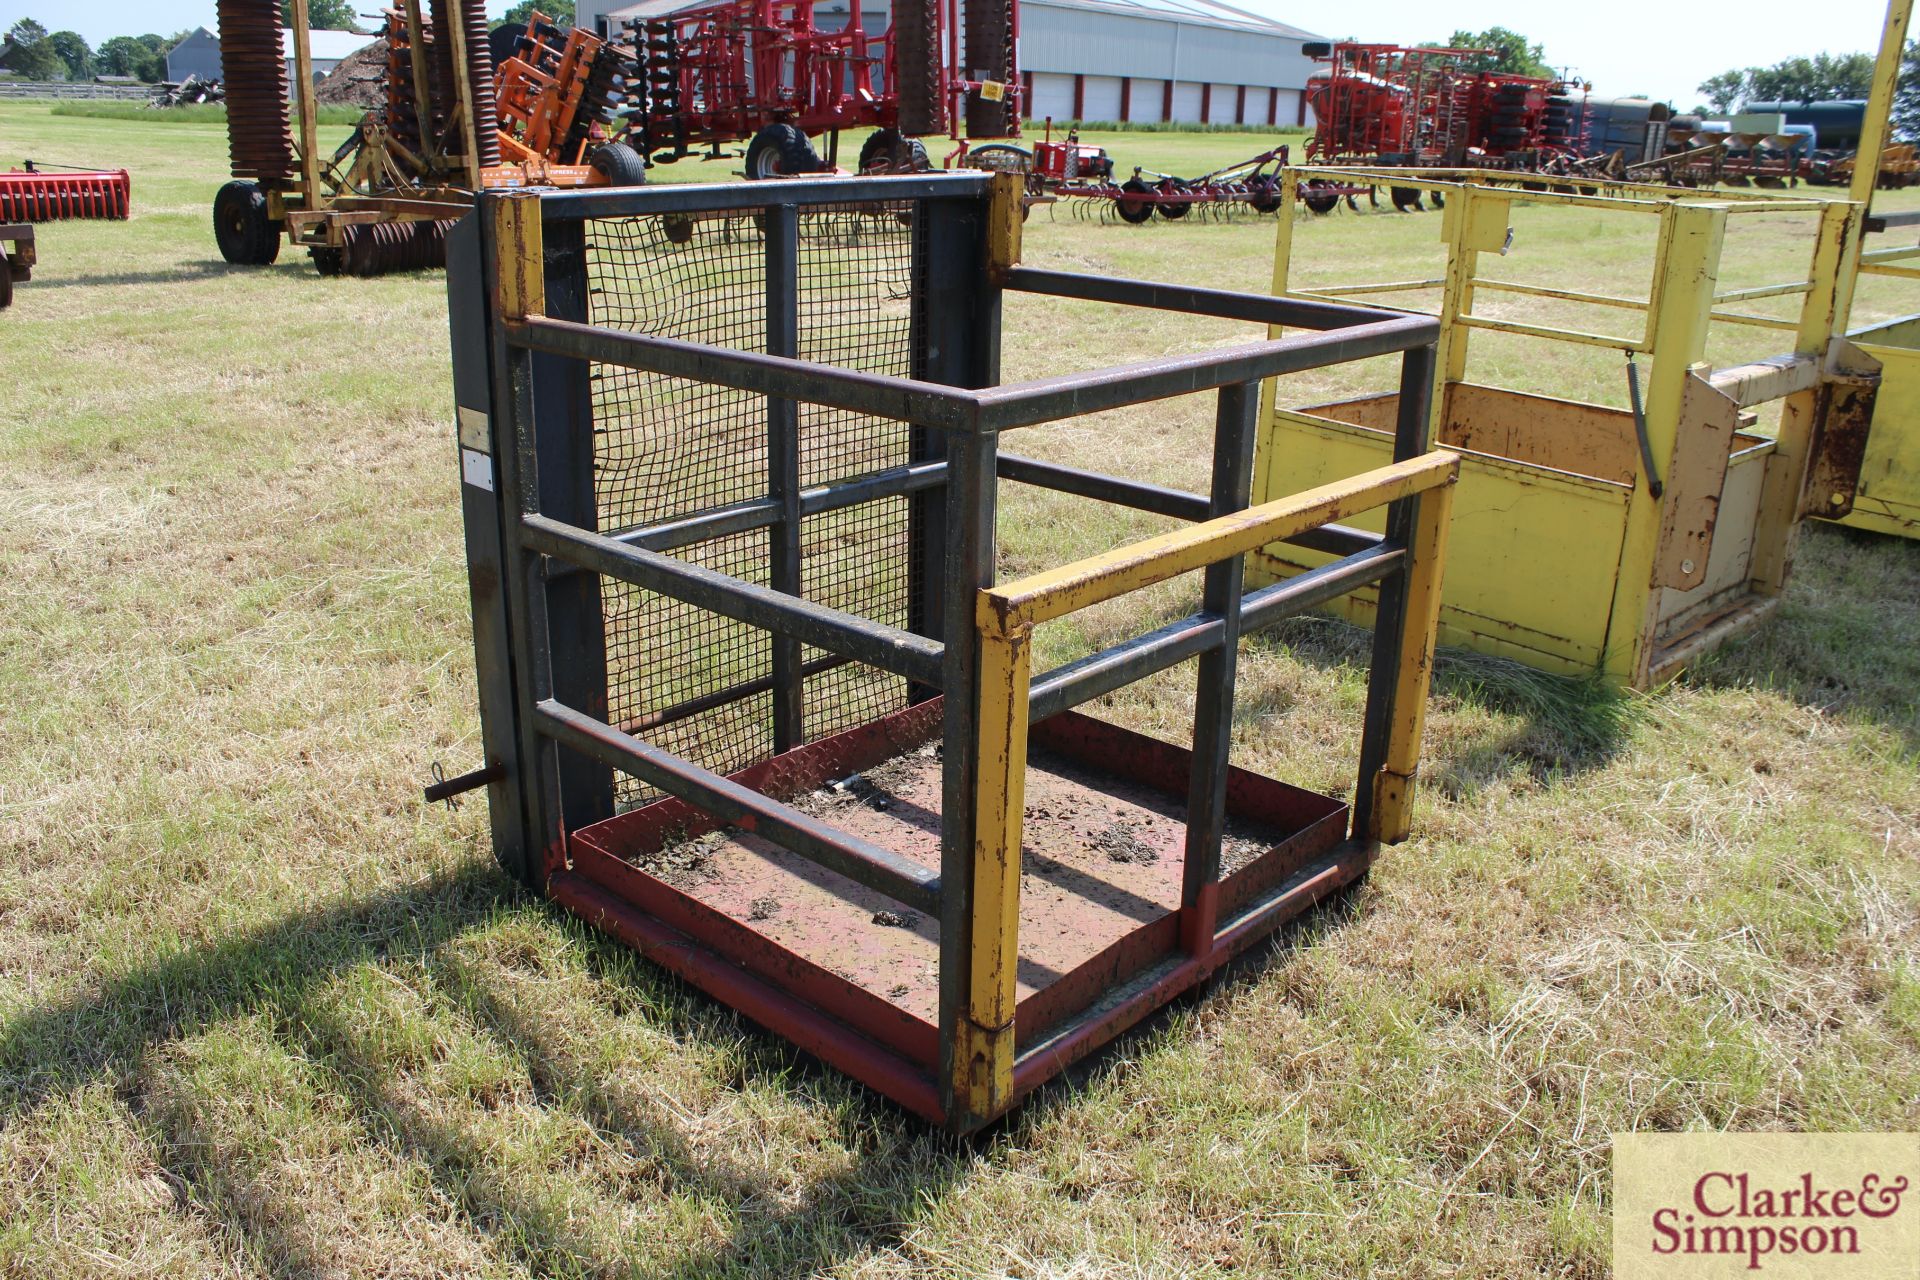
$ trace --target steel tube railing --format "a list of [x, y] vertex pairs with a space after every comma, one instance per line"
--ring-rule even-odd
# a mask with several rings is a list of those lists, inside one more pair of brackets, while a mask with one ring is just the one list
[[795, 854], [929, 915], [937, 915], [941, 895], [938, 875], [877, 845], [836, 829], [788, 805], [661, 750], [557, 701], [545, 698], [534, 706], [535, 728], [545, 736], [690, 803], [716, 818], [753, 832]]

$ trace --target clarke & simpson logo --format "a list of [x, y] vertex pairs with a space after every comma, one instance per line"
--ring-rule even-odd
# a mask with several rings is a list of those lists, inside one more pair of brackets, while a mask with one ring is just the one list
[[1832, 1276], [1853, 1280], [1920, 1279], [1920, 1134], [1677, 1133], [1614, 1136], [1614, 1263], [1618, 1280], [1661, 1277], [1719, 1277], [1765, 1272], [1770, 1277]]

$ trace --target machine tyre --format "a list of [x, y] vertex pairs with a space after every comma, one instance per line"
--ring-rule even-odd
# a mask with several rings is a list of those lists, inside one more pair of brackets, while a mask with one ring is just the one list
[[1151, 191], [1147, 184], [1136, 178], [1123, 183], [1121, 187], [1123, 194], [1116, 201], [1115, 208], [1118, 215], [1122, 220], [1132, 224], [1143, 224], [1152, 218], [1155, 205], [1144, 200], [1128, 201], [1126, 192], [1141, 196]]
[[[1170, 220], [1179, 220], [1187, 216], [1193, 205], [1185, 203], [1169, 203], [1158, 205], [1158, 211], [1161, 217]], [[1165, 189], [1171, 193], [1181, 193], [1190, 189], [1184, 182], [1173, 181]]]
[[224, 259], [234, 265], [262, 266], [271, 264], [277, 259], [280, 241], [280, 226], [268, 217], [266, 197], [256, 182], [236, 180], [222, 186], [216, 196], [213, 209], [213, 219], [216, 241]]
[[309, 248], [310, 257], [317, 272], [324, 277], [336, 277], [344, 274], [345, 266], [344, 250], [338, 248], [321, 246]]
[[1396, 210], [1404, 212], [1417, 212], [1425, 210], [1422, 200], [1423, 193], [1420, 189], [1397, 186], [1390, 189], [1391, 202]]
[[746, 177], [751, 180], [798, 174], [818, 173], [824, 166], [804, 132], [792, 124], [777, 123], [763, 127], [751, 140], [745, 156]]
[[629, 145], [621, 142], [610, 142], [595, 149], [589, 157], [589, 166], [607, 179], [610, 186], [628, 187], [645, 185], [647, 165], [641, 154]]

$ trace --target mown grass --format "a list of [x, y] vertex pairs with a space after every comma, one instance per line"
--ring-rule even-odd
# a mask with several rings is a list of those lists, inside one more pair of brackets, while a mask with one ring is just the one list
[[[1414, 839], [1386, 856], [1364, 888], [1056, 1086], [975, 1145], [950, 1145], [562, 915], [512, 892], [491, 867], [482, 806], [426, 810], [417, 791], [432, 759], [464, 768], [478, 757], [440, 277], [323, 280], [297, 259], [254, 272], [219, 265], [207, 221], [226, 155], [220, 126], [104, 122], [0, 105], [0, 165], [26, 154], [132, 168], [135, 219], [41, 227], [41, 267], [0, 325], [0, 946], [0, 1275], [768, 1276], [1605, 1275], [1610, 1132], [1636, 1128], [1911, 1128], [1920, 1123], [1920, 545], [1810, 528], [1780, 618], [1659, 694], [1624, 698], [1471, 656], [1449, 656], [1438, 673]], [[1235, 763], [1334, 792], [1348, 790], [1366, 657], [1350, 628], [1307, 619], [1248, 645], [1234, 740]], [[1069, 269], [1260, 289], [1270, 270], [1272, 221], [1135, 228], [1079, 223], [1060, 210], [1028, 225], [1028, 260]], [[1009, 378], [1236, 340], [1241, 327], [1020, 299], [1009, 308]], [[1187, 486], [1200, 484], [1210, 412], [1198, 399], [1109, 415], [1023, 437], [1021, 451]], [[1376, 276], [1438, 246], [1438, 218], [1341, 214], [1297, 229], [1303, 270], [1322, 280]], [[1154, 523], [1010, 487], [1001, 556], [1010, 574], [1108, 547]], [[1633, 234], [1527, 211], [1508, 268], [1554, 270], [1569, 287], [1622, 292], [1645, 248]], [[1487, 342], [1475, 373], [1625, 402], [1617, 356], [1549, 362]], [[1190, 676], [1172, 672], [1101, 709], [1129, 726], [1180, 736], [1191, 713]], [[1188, 606], [1173, 588], [1043, 637], [1043, 663]], [[1172, 134], [1114, 141], [1122, 162], [1212, 167]], [[1756, 227], [1754, 280], [1789, 278], [1786, 227]], [[1303, 402], [1376, 380], [1366, 369], [1288, 385]], [[1875, 283], [1864, 312], [1911, 310], [1897, 290]], [[1191, 142], [1253, 153], [1266, 139], [1207, 134]]]
[[[51, 108], [54, 116], [140, 121], [149, 123], [194, 124], [214, 123], [224, 127], [227, 116], [225, 103], [194, 103], [158, 108], [145, 103], [119, 100], [61, 102]], [[318, 123], [331, 126], [354, 125], [367, 113], [364, 107], [320, 104], [317, 113]]]

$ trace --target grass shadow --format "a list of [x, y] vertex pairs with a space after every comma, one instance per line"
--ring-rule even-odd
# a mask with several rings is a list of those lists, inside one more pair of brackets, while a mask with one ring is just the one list
[[[1440, 749], [1437, 761], [1422, 771], [1448, 794], [1467, 793], [1493, 778], [1519, 770], [1540, 778], [1574, 775], [1602, 766], [1624, 749], [1639, 718], [1640, 700], [1593, 677], [1570, 677], [1540, 671], [1513, 660], [1445, 646], [1436, 655], [1431, 694], [1439, 707], [1449, 703], [1515, 723], [1511, 729], [1490, 740], [1483, 738]], [[1328, 615], [1308, 614], [1291, 618], [1250, 638], [1249, 645], [1276, 650], [1322, 672], [1349, 673], [1356, 682], [1363, 679], [1370, 665], [1372, 631]], [[1250, 700], [1245, 713], [1258, 715], [1262, 709]]]
[[[280, 1276], [324, 1273], [329, 1268], [284, 1215], [257, 1210], [276, 1190], [240, 1170], [210, 1168], [196, 1154], [211, 1145], [189, 1113], [146, 1105], [143, 1063], [168, 1044], [208, 1032], [228, 1018], [264, 1014], [281, 1046], [325, 1073], [331, 1089], [348, 1102], [361, 1139], [417, 1162], [472, 1226], [539, 1274], [579, 1270], [618, 1275], [638, 1268], [622, 1257], [582, 1257], [569, 1216], [523, 1179], [506, 1176], [486, 1135], [447, 1122], [395, 1087], [364, 1029], [350, 1025], [316, 996], [327, 980], [369, 960], [419, 962], [456, 996], [462, 986], [452, 945], [510, 911], [537, 908], [488, 864], [478, 864], [390, 892], [296, 914], [214, 943], [173, 953], [85, 991], [21, 1012], [0, 1025], [0, 1122], [13, 1124], [58, 1095], [104, 1080], [116, 1084], [167, 1160], [163, 1172], [184, 1212], [191, 1196], [249, 1256]], [[928, 1198], [938, 1195], [969, 1163], [972, 1148], [956, 1143], [770, 1035], [751, 1037], [735, 1085], [776, 1084], [825, 1099], [837, 1138], [859, 1158], [793, 1194], [727, 1159], [663, 1107], [601, 1087], [590, 1066], [544, 1032], [536, 1010], [496, 995], [459, 1000], [481, 1033], [511, 1049], [542, 1103], [573, 1105], [598, 1138], [625, 1142], [666, 1168], [668, 1181], [733, 1206], [734, 1230], [668, 1253], [667, 1276], [797, 1275], [896, 1240]], [[589, 974], [614, 1008], [659, 1006], [662, 983], [689, 993], [688, 1014], [671, 1019], [675, 1039], [738, 1040], [739, 1018], [570, 916], [563, 917], [589, 956]]]
[[1801, 531], [1793, 576], [1775, 617], [1760, 629], [1696, 660], [1682, 678], [1686, 684], [1713, 689], [1756, 689], [1778, 693], [1824, 714], [1870, 722], [1894, 732], [1908, 753], [1920, 752], [1920, 542], [1811, 521]]

